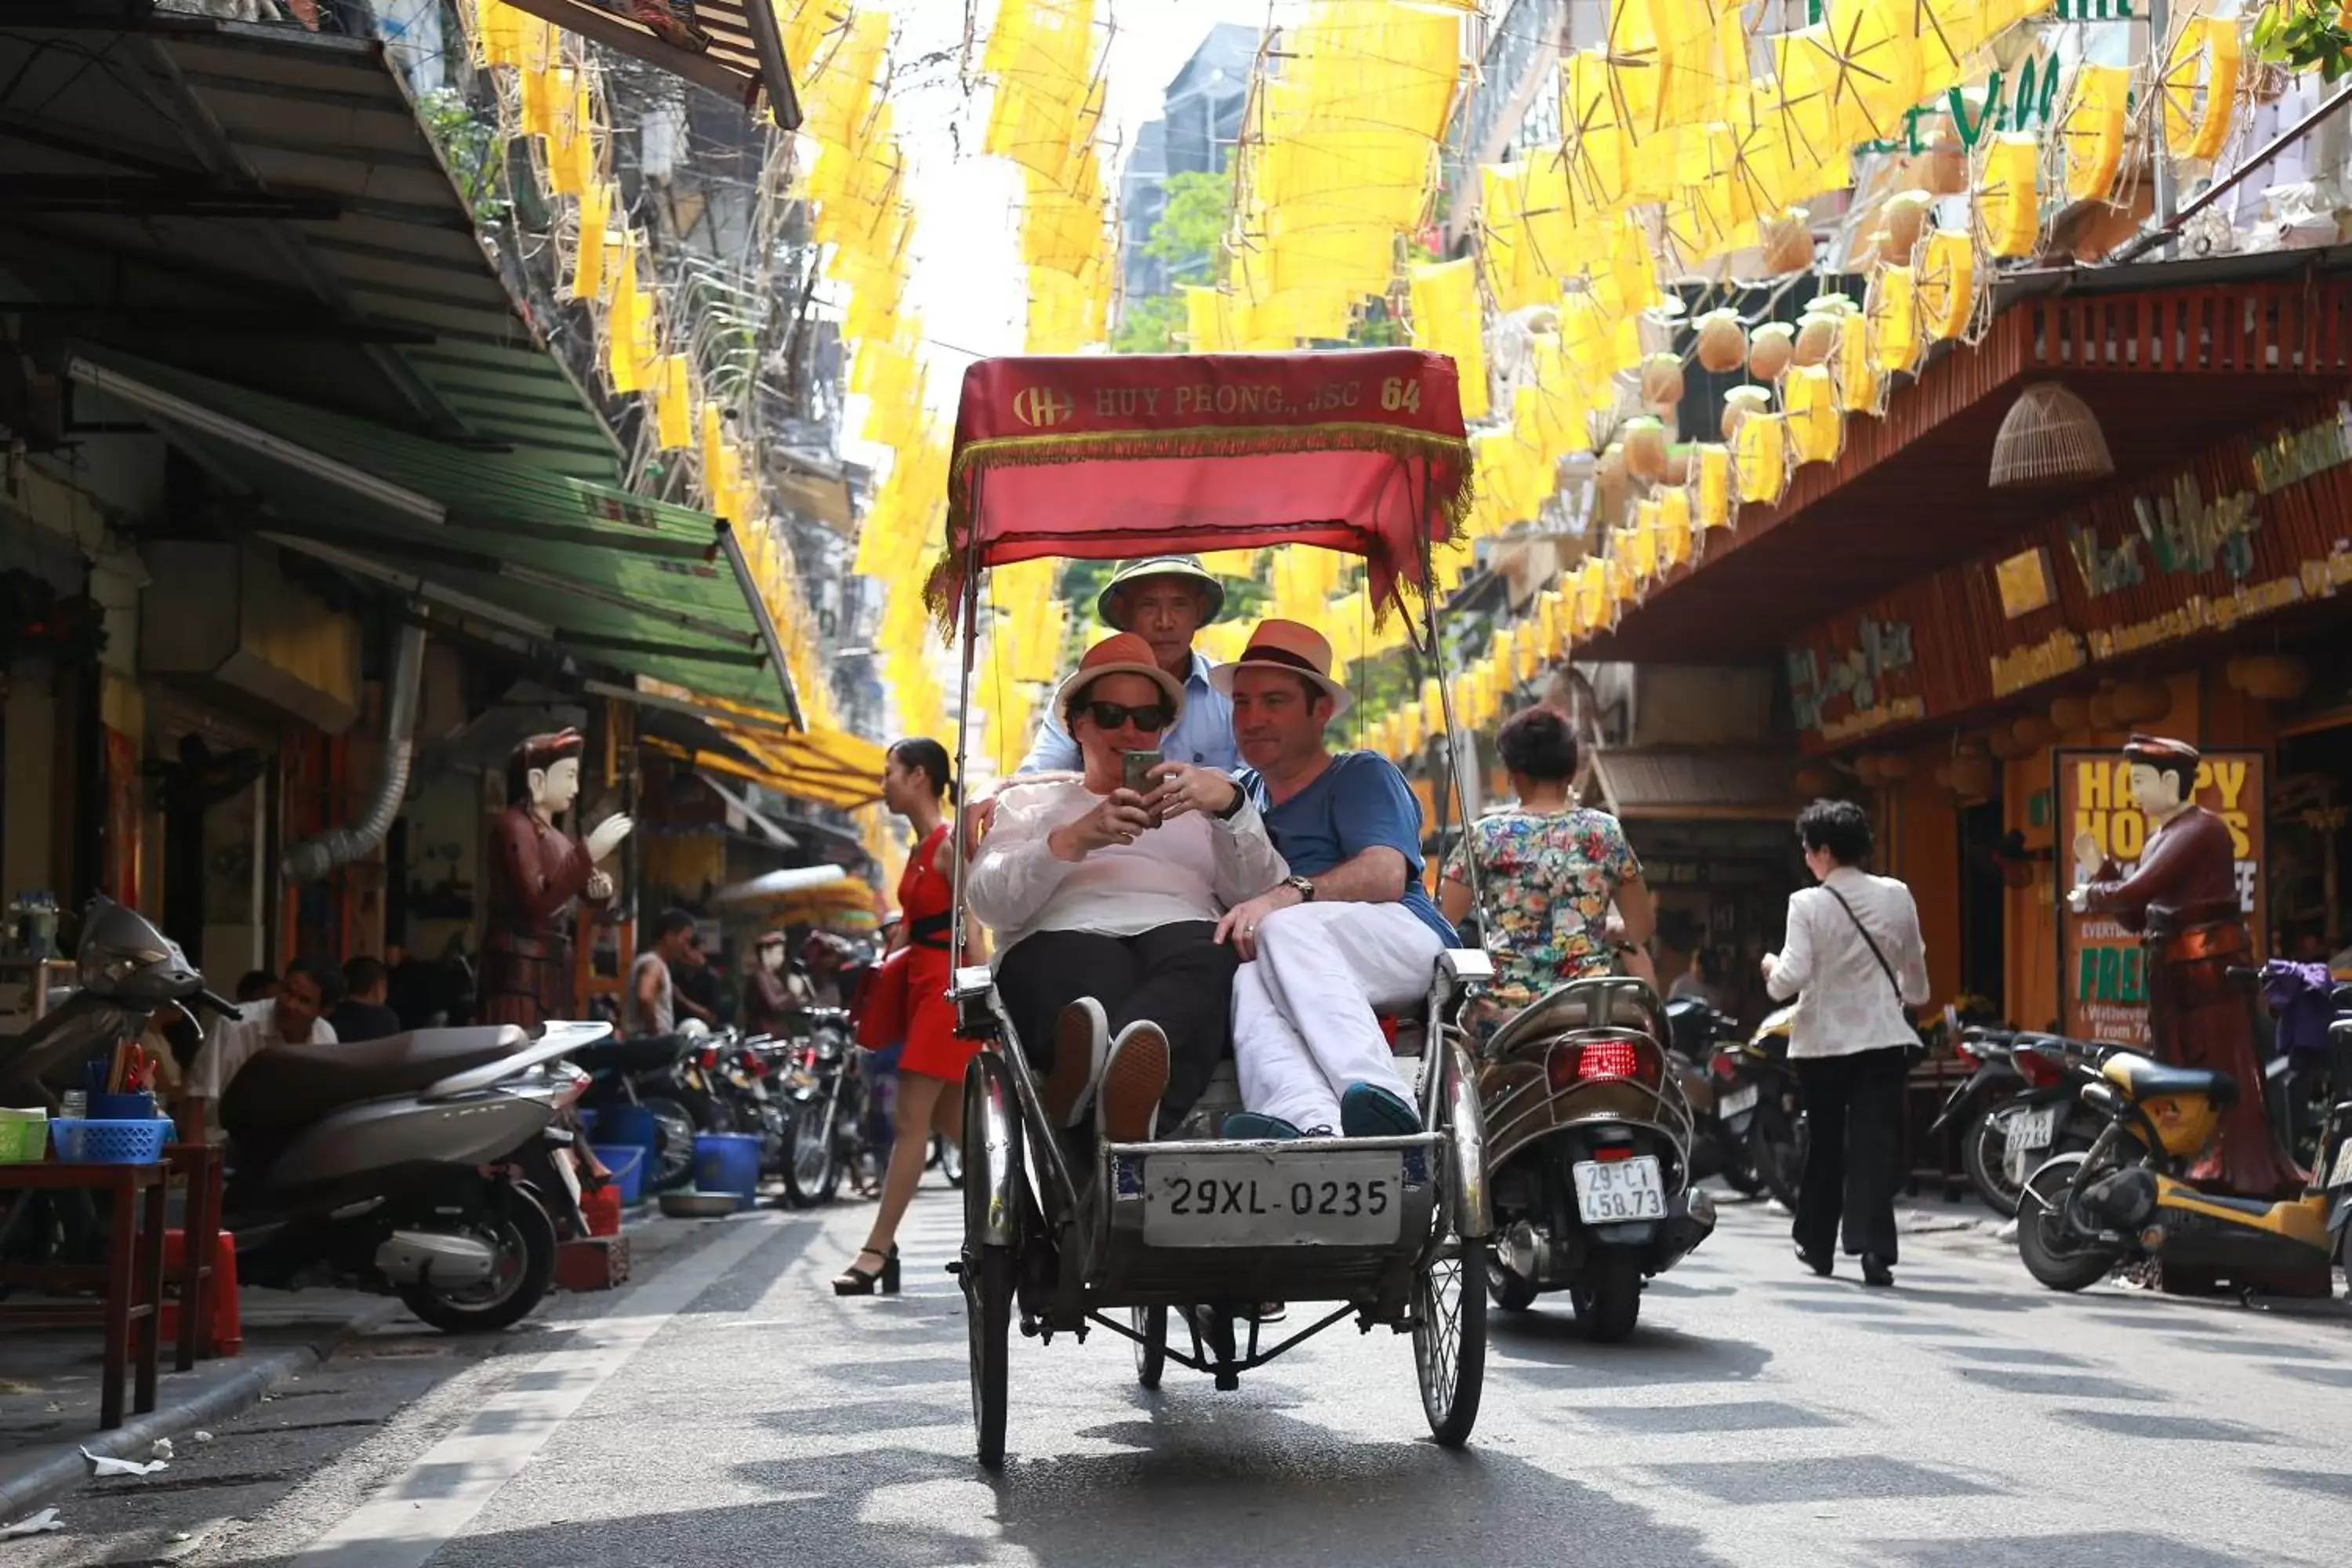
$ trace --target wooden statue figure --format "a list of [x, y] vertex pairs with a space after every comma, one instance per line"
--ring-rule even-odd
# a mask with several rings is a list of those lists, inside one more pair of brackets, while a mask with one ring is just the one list
[[2189, 1172], [2190, 1179], [2221, 1193], [2266, 1199], [2299, 1192], [2305, 1178], [2277, 1140], [2268, 1120], [2247, 989], [2226, 976], [2228, 968], [2257, 963], [2242, 920], [2231, 832], [2220, 817], [2194, 802], [2200, 752], [2185, 741], [2134, 734], [2124, 748], [2133, 801], [2152, 824], [2142, 856], [2127, 878], [2088, 833], [2076, 837], [2076, 862], [2097, 867], [2067, 897], [2074, 911], [2107, 913], [2141, 936], [2149, 991], [2149, 1029], [2155, 1055], [2168, 1063], [2227, 1072], [2241, 1090], [2236, 1103], [2223, 1117], [2218, 1138]]
[[529, 737], [515, 749], [509, 763], [509, 804], [493, 826], [488, 872], [488, 909], [483, 954], [479, 1022], [535, 1026], [548, 1020], [575, 1018], [571, 908], [575, 899], [602, 908], [614, 894], [611, 877], [597, 868], [632, 830], [631, 818], [617, 814], [604, 820], [580, 842], [555, 827], [553, 819], [571, 807], [578, 795], [583, 737], [575, 730]]

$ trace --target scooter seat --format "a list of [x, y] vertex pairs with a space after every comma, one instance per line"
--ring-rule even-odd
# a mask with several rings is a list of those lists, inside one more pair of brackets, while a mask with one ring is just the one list
[[516, 1054], [528, 1045], [529, 1036], [516, 1025], [501, 1025], [414, 1031], [367, 1042], [278, 1046], [250, 1059], [231, 1082], [219, 1109], [222, 1126], [243, 1149], [270, 1146], [342, 1106], [422, 1090], [452, 1075]]
[[1592, 979], [1570, 982], [1539, 997], [1505, 1023], [1486, 1045], [1486, 1055], [1499, 1058], [1529, 1043], [1569, 1031], [1615, 1026], [1640, 1029], [1646, 1033], [1663, 1033], [1654, 1019], [1655, 994], [1637, 979]]
[[2238, 1084], [2228, 1074], [2210, 1069], [2171, 1066], [2137, 1056], [2124, 1056], [2108, 1064], [2123, 1075], [2126, 1087], [2136, 1100], [2166, 1096], [2204, 1097], [2218, 1109], [2225, 1110], [2236, 1104], [2239, 1095]]
[[676, 1065], [683, 1057], [688, 1045], [684, 1037], [676, 1033], [607, 1039], [571, 1053], [569, 1060], [588, 1072], [616, 1071], [625, 1073], [660, 1071]]

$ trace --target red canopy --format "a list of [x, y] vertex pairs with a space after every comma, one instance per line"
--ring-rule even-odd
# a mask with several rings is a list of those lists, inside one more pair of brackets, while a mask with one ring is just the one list
[[1303, 543], [1348, 552], [1367, 560], [1374, 604], [1387, 603], [1400, 583], [1423, 584], [1424, 542], [1443, 542], [1467, 502], [1470, 466], [1454, 364], [1448, 357], [1411, 350], [1349, 350], [1287, 354], [1130, 355], [993, 359], [973, 363], [965, 375], [950, 474], [947, 553], [930, 583], [931, 604], [952, 621], [974, 540], [982, 568], [1046, 556], [1102, 559]]

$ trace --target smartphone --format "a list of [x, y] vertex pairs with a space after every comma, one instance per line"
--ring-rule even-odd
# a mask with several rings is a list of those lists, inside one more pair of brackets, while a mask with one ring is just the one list
[[1141, 795], [1149, 795], [1155, 786], [1150, 777], [1151, 771], [1160, 765], [1164, 759], [1161, 752], [1155, 750], [1124, 752], [1122, 760], [1124, 787]]

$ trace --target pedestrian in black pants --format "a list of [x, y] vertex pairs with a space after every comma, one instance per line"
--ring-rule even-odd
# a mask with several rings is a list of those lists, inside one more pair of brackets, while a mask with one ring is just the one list
[[1221, 1061], [1230, 1054], [1231, 994], [1237, 960], [1232, 946], [1214, 942], [1214, 921], [1170, 924], [1134, 936], [1118, 937], [1076, 931], [1041, 931], [1024, 938], [1004, 954], [997, 973], [997, 987], [1034, 1069], [1052, 1079], [1061, 1021], [1066, 1009], [1083, 997], [1092, 997], [1103, 1007], [1107, 1036], [1115, 1038], [1137, 1021], [1156, 1022], [1169, 1041], [1169, 1070], [1160, 1102], [1159, 1125], [1170, 1130], [1192, 1110]]
[[1900, 1175], [1904, 1085], [1920, 1042], [1907, 1014], [1929, 994], [1916, 901], [1905, 883], [1861, 870], [1873, 846], [1869, 820], [1853, 802], [1816, 800], [1798, 816], [1798, 835], [1817, 885], [1790, 896], [1783, 951], [1764, 957], [1763, 976], [1773, 998], [1801, 997], [1790, 1034], [1790, 1058], [1804, 1096], [1811, 1136], [1792, 1232], [1799, 1256], [1817, 1275], [1832, 1274], [1842, 1218], [1844, 1252], [1860, 1257], [1865, 1283], [1889, 1287], [1898, 1251], [1893, 1197]]

